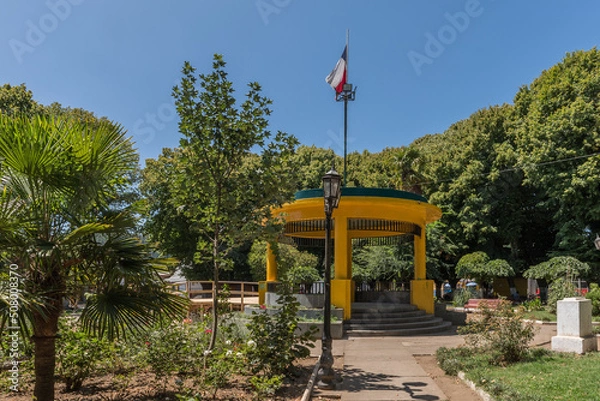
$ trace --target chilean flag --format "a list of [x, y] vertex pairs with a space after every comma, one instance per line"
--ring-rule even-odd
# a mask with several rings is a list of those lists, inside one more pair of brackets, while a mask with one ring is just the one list
[[346, 82], [347, 78], [347, 44], [343, 52], [341, 57], [336, 64], [334, 68], [331, 72], [326, 78], [326, 82], [335, 90], [337, 95], [343, 91], [343, 86]]

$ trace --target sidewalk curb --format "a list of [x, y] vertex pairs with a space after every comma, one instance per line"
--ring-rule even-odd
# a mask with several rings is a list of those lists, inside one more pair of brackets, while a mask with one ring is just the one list
[[307, 384], [307, 386], [301, 399], [301, 401], [309, 401], [311, 398], [312, 391], [314, 387], [319, 368], [320, 368], [321, 358], [319, 357], [316, 363], [310, 378]]
[[483, 401], [494, 401], [494, 398], [482, 389], [477, 386], [473, 382], [466, 378], [466, 376], [464, 372], [460, 371], [457, 376], [469, 387], [479, 395]]

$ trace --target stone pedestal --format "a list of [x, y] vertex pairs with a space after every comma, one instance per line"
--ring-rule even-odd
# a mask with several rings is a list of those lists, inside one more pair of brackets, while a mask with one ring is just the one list
[[557, 302], [557, 336], [552, 337], [552, 350], [563, 352], [569, 352], [581, 354], [591, 351], [597, 350], [597, 345], [595, 337], [592, 333], [592, 306], [591, 301], [584, 298], [566, 298]]

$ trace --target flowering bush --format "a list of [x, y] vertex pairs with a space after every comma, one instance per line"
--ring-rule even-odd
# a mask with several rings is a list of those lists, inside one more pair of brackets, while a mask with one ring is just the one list
[[246, 352], [252, 372], [256, 374], [262, 374], [269, 378], [290, 373], [294, 361], [310, 355], [310, 349], [313, 345], [312, 338], [317, 329], [313, 328], [303, 334], [298, 334], [297, 330], [298, 324], [298, 318], [297, 313], [300, 305], [297, 299], [291, 294], [290, 285], [282, 283], [279, 288], [278, 294], [281, 307], [278, 312], [272, 315], [265, 313], [254, 313], [248, 326], [250, 339], [247, 343]]
[[100, 365], [103, 355], [110, 354], [111, 345], [108, 341], [99, 339], [92, 337], [80, 330], [79, 326], [71, 320], [60, 319], [60, 335], [57, 340], [57, 372], [59, 376], [65, 383], [66, 387], [66, 391], [74, 391], [80, 389], [85, 379], [97, 371]]

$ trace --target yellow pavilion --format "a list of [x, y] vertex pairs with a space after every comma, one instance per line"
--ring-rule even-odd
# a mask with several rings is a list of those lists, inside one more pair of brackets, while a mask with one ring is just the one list
[[[334, 276], [331, 282], [331, 304], [344, 309], [344, 321], [351, 318], [354, 295], [354, 284], [352, 280], [352, 240], [358, 238], [388, 238], [409, 235], [413, 235], [414, 247], [414, 277], [410, 284], [410, 303], [429, 314], [434, 314], [434, 281], [426, 279], [426, 225], [440, 219], [442, 214], [439, 208], [431, 204], [422, 196], [409, 192], [389, 189], [344, 187], [338, 207], [332, 213], [333, 264]], [[323, 189], [301, 191], [295, 194], [295, 201], [285, 205], [274, 211], [274, 215], [282, 217], [285, 221], [284, 235], [291, 238], [321, 240], [325, 238], [325, 222]], [[263, 303], [270, 283], [277, 282], [277, 265], [275, 256], [268, 248], [267, 253], [266, 281], [260, 284], [260, 298]]]

